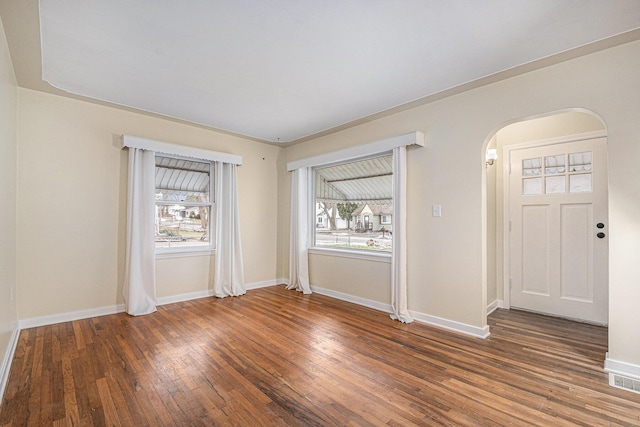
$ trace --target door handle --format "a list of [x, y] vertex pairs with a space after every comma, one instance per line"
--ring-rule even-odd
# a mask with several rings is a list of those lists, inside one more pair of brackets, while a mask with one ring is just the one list
[[601, 229], [605, 227], [606, 226], [602, 223], [599, 223], [595, 226], [599, 229]]
[[599, 232], [598, 234], [597, 232], [597, 237], [601, 239], [605, 237], [605, 233], [601, 232]]

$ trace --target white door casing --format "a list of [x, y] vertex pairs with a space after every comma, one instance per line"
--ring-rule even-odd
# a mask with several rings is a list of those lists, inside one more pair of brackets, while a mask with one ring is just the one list
[[548, 314], [602, 324], [608, 323], [608, 261], [607, 164], [606, 137], [509, 150], [508, 195], [507, 211], [508, 225], [508, 273], [510, 306]]

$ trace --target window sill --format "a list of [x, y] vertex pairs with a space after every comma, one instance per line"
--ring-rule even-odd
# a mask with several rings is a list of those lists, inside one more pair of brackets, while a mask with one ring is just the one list
[[387, 252], [373, 252], [353, 250], [343, 249], [335, 249], [315, 247], [307, 249], [310, 254], [356, 259], [368, 261], [391, 263], [391, 253]]
[[180, 258], [187, 257], [204, 256], [208, 256], [215, 255], [215, 249], [207, 248], [193, 248], [185, 249], [181, 248], [181, 249], [164, 250], [160, 250], [156, 249], [155, 258], [158, 259]]

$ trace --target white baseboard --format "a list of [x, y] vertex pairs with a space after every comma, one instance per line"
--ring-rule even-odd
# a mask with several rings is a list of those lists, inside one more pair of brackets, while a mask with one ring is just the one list
[[[18, 322], [18, 330], [76, 320], [125, 312], [124, 304], [115, 305], [58, 314], [20, 320]], [[420, 322], [477, 337], [484, 338], [489, 337], [489, 326], [481, 328], [438, 317], [418, 312], [410, 311], [411, 315]], [[388, 313], [392, 313], [392, 306], [388, 304], [316, 286], [311, 286], [312, 291], [324, 295]], [[157, 305], [163, 305], [202, 298], [210, 297], [214, 294], [212, 290], [200, 291], [158, 298]], [[244, 286], [248, 290], [288, 283], [287, 279], [279, 278], [265, 281], [249, 283]]]
[[0, 402], [4, 401], [4, 394], [9, 377], [10, 367], [17, 347], [20, 330], [17, 322], [16, 322], [9, 340], [7, 348], [1, 365], [0, 366]]
[[606, 358], [604, 364], [604, 370], [610, 374], [617, 374], [635, 379], [640, 380], [640, 365], [633, 364], [609, 358], [609, 354], [607, 351]]
[[278, 278], [277, 281], [279, 284], [283, 284], [287, 286], [289, 285], [289, 279], [287, 278]]
[[[157, 298], [157, 305], [163, 305], [180, 302], [202, 298], [210, 297], [214, 296], [214, 292], [211, 288], [207, 290], [199, 291]], [[245, 290], [249, 291], [250, 290], [273, 286], [282, 283], [279, 279], [273, 279], [271, 280], [248, 283], [245, 284]]]
[[[414, 311], [409, 312], [416, 321], [434, 326], [484, 339], [489, 336], [489, 326], [481, 328], [426, 314]], [[313, 292], [378, 310], [387, 313], [392, 313], [392, 306], [388, 304], [328, 289], [315, 286], [310, 286]]]
[[158, 306], [163, 305], [192, 300], [202, 298], [210, 297], [214, 295], [212, 288], [207, 290], [198, 291], [187, 293], [167, 296], [158, 298], [156, 303]]
[[284, 284], [289, 281], [287, 279], [283, 279], [277, 278], [279, 279], [275, 279], [264, 281], [256, 282], [245, 284], [245, 289], [248, 290], [257, 289], [267, 287]]
[[504, 301], [502, 300], [495, 300], [487, 306], [487, 315], [489, 315], [499, 308], [504, 308]]
[[101, 307], [57, 314], [31, 318], [23, 319], [18, 321], [18, 326], [19, 330], [71, 321], [125, 312], [125, 308], [124, 304], [113, 305]]
[[316, 293], [363, 306], [377, 310], [387, 313], [391, 313], [392, 311], [391, 305], [368, 299], [332, 290], [320, 287], [315, 286], [311, 286], [311, 290]]
[[483, 327], [478, 327], [451, 320], [413, 311], [409, 311], [416, 321], [430, 325], [446, 329], [452, 331], [479, 338], [485, 339], [489, 337], [490, 333], [488, 325]]
[[[125, 308], [124, 304], [119, 304], [108, 306], [44, 316], [19, 320], [18, 325], [19, 330], [65, 322], [124, 312]], [[199, 291], [162, 297], [157, 298], [157, 305], [163, 305], [213, 296], [213, 290]], [[266, 281], [256, 282], [245, 284], [245, 289], [248, 290], [271, 286], [281, 283], [281, 279], [274, 279]]]

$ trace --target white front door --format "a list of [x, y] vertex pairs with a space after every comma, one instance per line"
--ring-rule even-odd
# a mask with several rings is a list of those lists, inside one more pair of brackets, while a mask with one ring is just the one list
[[603, 324], [608, 324], [608, 246], [607, 177], [606, 138], [556, 144], [532, 148], [510, 150], [509, 199], [510, 218], [509, 251], [510, 306], [518, 308]]

